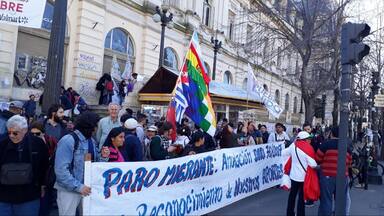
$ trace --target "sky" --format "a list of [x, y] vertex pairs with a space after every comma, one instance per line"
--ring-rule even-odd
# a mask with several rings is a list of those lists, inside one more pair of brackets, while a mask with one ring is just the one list
[[350, 17], [346, 20], [352, 22], [359, 22], [357, 23], [366, 22], [371, 28], [371, 32], [380, 28], [384, 27], [384, 0], [352, 0], [352, 1], [349, 5], [346, 10], [346, 14]]

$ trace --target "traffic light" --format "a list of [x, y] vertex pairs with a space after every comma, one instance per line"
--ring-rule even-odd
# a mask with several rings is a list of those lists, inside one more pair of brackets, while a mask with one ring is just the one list
[[370, 26], [364, 23], [360, 24], [352, 23], [348, 22], [342, 26], [341, 42], [342, 49], [341, 56], [342, 64], [358, 64], [362, 60], [364, 56], [368, 55], [369, 51], [370, 51], [370, 47], [362, 42], [363, 38], [369, 35], [370, 31]]

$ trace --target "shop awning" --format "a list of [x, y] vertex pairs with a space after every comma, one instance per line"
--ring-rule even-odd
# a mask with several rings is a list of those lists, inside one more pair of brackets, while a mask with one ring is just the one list
[[[139, 92], [139, 101], [144, 103], [155, 104], [168, 104], [171, 99], [173, 90], [176, 84], [178, 76], [178, 72], [161, 66], [142, 88]], [[210, 81], [210, 90], [212, 102], [215, 104], [226, 104], [236, 106], [245, 106], [251, 108], [256, 108], [263, 109], [261, 103], [258, 99], [250, 97], [247, 102], [247, 91], [235, 86], [215, 81]]]
[[224, 83], [215, 81], [211, 81], [210, 84], [210, 91], [211, 95], [214, 95], [226, 98], [230, 98], [244, 100], [246, 101], [248, 98], [248, 101], [261, 103], [259, 99], [253, 96], [247, 94], [247, 91], [238, 87]]

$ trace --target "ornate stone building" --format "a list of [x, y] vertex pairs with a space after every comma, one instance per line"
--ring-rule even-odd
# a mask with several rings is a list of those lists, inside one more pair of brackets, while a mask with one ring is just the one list
[[[173, 29], [167, 28], [165, 35], [165, 52], [164, 69], [173, 72], [178, 71], [182, 64], [193, 29], [199, 33], [203, 57], [206, 66], [211, 77], [213, 62], [212, 36], [223, 42], [218, 55], [216, 73], [214, 99], [215, 109], [219, 117], [229, 117], [233, 122], [239, 119], [238, 112], [250, 107], [257, 110], [259, 122], [269, 122], [282, 121], [292, 125], [300, 125], [302, 116], [299, 112], [301, 99], [300, 90], [297, 84], [285, 78], [287, 73], [296, 70], [298, 64], [294, 53], [288, 51], [284, 52], [279, 50], [278, 55], [271, 57], [269, 63], [263, 63], [263, 58], [272, 50], [279, 49], [278, 41], [266, 43], [260, 48], [260, 54], [251, 58], [247, 55], [246, 43], [252, 37], [252, 25], [247, 23], [247, 19], [244, 15], [250, 6], [249, 0], [85, 0], [69, 0], [67, 19], [63, 79], [65, 88], [72, 87], [82, 95], [89, 104], [97, 104], [99, 95], [95, 88], [97, 82], [103, 73], [110, 73], [112, 58], [116, 56], [121, 72], [125, 70], [126, 62], [130, 61], [133, 71], [139, 75], [133, 92], [127, 96], [125, 105], [138, 109], [150, 108], [160, 110], [167, 106], [166, 97], [161, 100], [139, 93], [158, 69], [161, 26], [152, 19], [156, 6], [167, 6], [173, 14]], [[26, 100], [31, 93], [38, 95], [43, 92], [50, 32], [52, 22], [54, 1], [48, 0], [41, 29], [34, 29], [0, 24], [0, 98], [7, 100]], [[247, 100], [244, 96], [247, 80], [247, 63], [252, 64], [257, 78], [285, 109], [279, 120], [273, 119], [257, 100]], [[226, 95], [219, 88], [230, 90], [234, 94]], [[153, 108], [160, 105], [162, 108]]]

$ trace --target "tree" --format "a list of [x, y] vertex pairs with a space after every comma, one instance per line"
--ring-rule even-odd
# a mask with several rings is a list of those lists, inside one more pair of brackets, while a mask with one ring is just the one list
[[[281, 51], [291, 49], [297, 52], [300, 58], [300, 67], [293, 76], [299, 81], [301, 92], [305, 107], [305, 121], [311, 122], [314, 115], [314, 102], [317, 97], [332, 86], [341, 74], [335, 72], [339, 67], [339, 38], [344, 9], [349, 0], [338, 2], [327, 0], [287, 0], [286, 5], [280, 5], [278, 0], [271, 4], [271, 1], [255, 0], [251, 0], [251, 8], [248, 12], [249, 22], [257, 28], [267, 32], [263, 34], [270, 35], [269, 40], [281, 40], [285, 46]], [[264, 14], [269, 19], [254, 19], [258, 13]], [[260, 43], [259, 39], [256, 43]]]
[[355, 117], [358, 123], [357, 126], [357, 132], [362, 132], [362, 126], [363, 120], [365, 113], [369, 108], [370, 101], [369, 101], [371, 90], [370, 92], [371, 77], [372, 73], [368, 68], [364, 60], [359, 65], [352, 68], [352, 86], [351, 90], [352, 110], [358, 113]]

